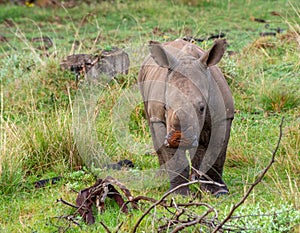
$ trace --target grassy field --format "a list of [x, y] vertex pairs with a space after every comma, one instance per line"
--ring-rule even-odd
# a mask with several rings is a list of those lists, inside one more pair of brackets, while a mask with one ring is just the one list
[[[0, 232], [64, 232], [68, 228], [67, 232], [105, 232], [100, 220], [113, 232], [123, 222], [119, 232], [131, 232], [135, 223], [142, 214], [143, 210], [133, 210], [127, 215], [121, 213], [113, 201], [106, 200], [106, 212], [97, 215], [96, 224], [76, 226], [56, 217], [73, 213], [71, 208], [56, 202], [60, 197], [75, 204], [76, 194], [71, 189], [80, 190], [93, 184], [96, 176], [110, 175], [121, 180], [132, 192], [134, 196], [143, 195], [159, 199], [168, 188], [168, 182], [154, 179], [153, 170], [158, 167], [158, 162], [153, 153], [149, 131], [143, 116], [143, 110], [135, 84], [140, 64], [147, 53], [146, 45], [150, 39], [162, 42], [184, 37], [202, 38], [198, 45], [205, 49], [209, 48], [214, 40], [207, 40], [210, 36], [223, 33], [229, 44], [228, 51], [220, 64], [234, 96], [236, 113], [227, 155], [224, 178], [230, 190], [230, 195], [217, 199], [204, 194], [199, 201], [208, 203], [218, 210], [220, 221], [226, 216], [233, 205], [238, 202], [259, 174], [268, 164], [278, 139], [281, 119], [285, 116], [282, 140], [273, 166], [264, 178], [234, 215], [244, 217], [232, 219], [230, 225], [245, 228], [245, 232], [300, 232], [300, 28], [300, 6], [298, 0], [254, 0], [222, 0], [126, 1], [115, 0], [89, 4], [81, 3], [70, 9], [59, 5], [45, 8], [0, 4], [0, 137]], [[131, 65], [128, 75], [120, 75], [103, 87], [91, 89], [77, 87], [74, 73], [60, 69], [60, 63], [67, 55], [81, 53], [98, 54], [115, 46], [122, 48], [130, 55]], [[137, 232], [157, 232], [160, 218], [169, 214], [162, 208], [157, 208], [146, 217]], [[122, 159], [131, 159], [135, 165], [134, 169], [119, 172], [101, 170], [98, 163], [116, 162]], [[34, 188], [34, 181], [59, 176], [64, 177], [59, 183], [39, 189]], [[32, 39], [43, 36], [51, 38], [53, 45], [47, 50], [38, 50], [43, 44]], [[210, 232], [210, 228], [196, 226], [182, 232]], [[129, 114], [125, 126], [120, 123], [118, 115]], [[261, 33], [276, 33], [276, 35], [262, 37]], [[186, 201], [183, 197], [174, 197], [177, 202]], [[200, 214], [202, 210], [195, 208]], [[150, 205], [145, 204], [142, 209]]]

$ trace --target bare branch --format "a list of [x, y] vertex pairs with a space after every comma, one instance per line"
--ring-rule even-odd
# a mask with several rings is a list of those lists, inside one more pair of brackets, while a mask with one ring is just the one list
[[121, 222], [118, 226], [115, 232], [116, 233], [118, 233], [124, 222]]
[[73, 204], [66, 201], [61, 198], [56, 200], [58, 201], [56, 202], [62, 202], [64, 204], [77, 209], [80, 208], [78, 206], [74, 205]]
[[226, 184], [222, 184], [217, 182], [213, 180], [206, 174], [200, 171], [192, 166], [191, 168], [196, 174], [197, 172], [198, 177], [203, 177], [208, 180], [204, 180], [198, 179], [199, 183], [204, 184], [210, 184], [215, 185], [220, 187], [224, 187], [225, 185]]
[[[64, 216], [54, 217], [58, 219], [63, 219], [68, 221], [69, 222], [74, 224], [80, 227], [80, 225], [76, 220], [75, 216], [73, 215], [67, 215], [65, 216]], [[70, 228], [70, 223], [69, 226]]]
[[111, 233], [111, 232], [107, 226], [101, 221], [100, 223], [103, 227], [107, 233]]
[[279, 126], [280, 130], [279, 136], [275, 150], [273, 151], [271, 160], [267, 166], [262, 172], [252, 185], [251, 185], [246, 193], [240, 201], [235, 204], [232, 208], [229, 213], [221, 223], [216, 226], [212, 233], [215, 233], [219, 231], [226, 222], [230, 220], [235, 210], [244, 203], [244, 202], [248, 197], [256, 185], [260, 183], [272, 165], [275, 161], [275, 156], [277, 152], [281, 141], [282, 135], [282, 131], [284, 119], [284, 117], [283, 117]]
[[[138, 209], [137, 203], [142, 200], [144, 201], [148, 201], [154, 203], [158, 201], [156, 199], [144, 196], [138, 196], [133, 198], [131, 199], [133, 200], [129, 200], [124, 203], [124, 204], [126, 207], [128, 203], [134, 202], [136, 207], [134, 208], [137, 209]], [[161, 205], [163, 205], [166, 203], [161, 203]]]

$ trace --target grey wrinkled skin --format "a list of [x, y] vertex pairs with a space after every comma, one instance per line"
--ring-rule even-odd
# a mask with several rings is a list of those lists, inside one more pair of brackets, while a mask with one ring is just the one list
[[[181, 39], [162, 44], [151, 41], [149, 45], [150, 55], [146, 57], [141, 67], [138, 78], [139, 87], [143, 98], [145, 110], [152, 137], [154, 147], [157, 153], [161, 169], [166, 169], [170, 179], [170, 189], [189, 181], [192, 171], [190, 165], [201, 172], [202, 176], [197, 178], [215, 181], [225, 185], [222, 187], [211, 184], [202, 186], [203, 190], [216, 195], [223, 192], [229, 192], [222, 178], [223, 170], [232, 121], [234, 117], [234, 108], [233, 99], [228, 85], [220, 70], [216, 65], [221, 60], [226, 48], [226, 40], [217, 40], [209, 51], [204, 51], [197, 46]], [[185, 195], [189, 194], [189, 190], [187, 186], [176, 192]], [[186, 157], [188, 149], [190, 158]]]

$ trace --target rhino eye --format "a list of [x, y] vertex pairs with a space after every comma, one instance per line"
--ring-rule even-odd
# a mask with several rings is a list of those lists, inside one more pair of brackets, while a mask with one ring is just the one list
[[205, 106], [202, 102], [199, 107], [200, 113], [203, 113], [205, 109]]

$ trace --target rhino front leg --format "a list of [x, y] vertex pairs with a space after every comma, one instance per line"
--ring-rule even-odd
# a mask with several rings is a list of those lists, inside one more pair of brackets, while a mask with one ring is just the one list
[[[189, 182], [189, 178], [190, 168], [188, 160], [186, 157], [185, 150], [183, 149], [177, 149], [165, 148], [169, 156], [171, 155], [171, 158], [167, 161], [166, 162], [166, 166], [170, 181], [170, 190], [182, 184]], [[174, 192], [183, 195], [187, 195], [191, 192], [189, 192], [189, 188], [190, 187], [186, 186], [179, 189]]]
[[[169, 177], [170, 183], [170, 189], [174, 188], [181, 184], [188, 182], [189, 174], [189, 170], [190, 170], [188, 161], [185, 154], [185, 150], [180, 149], [168, 148], [163, 144], [165, 139], [166, 132], [166, 128], [164, 122], [151, 122], [150, 128], [154, 147], [158, 156], [159, 163], [161, 168], [159, 169], [167, 171]], [[183, 195], [189, 195], [189, 187], [182, 187], [174, 192]]]
[[207, 180], [211, 180], [223, 185], [223, 186], [216, 185], [212, 184], [202, 184], [201, 187], [203, 190], [213, 194], [213, 195], [218, 196], [223, 194], [227, 194], [230, 192], [229, 191], [225, 183], [222, 178], [223, 174], [224, 165], [226, 157], [227, 148], [230, 136], [230, 131], [231, 127], [232, 119], [227, 119], [226, 122], [226, 129], [223, 147], [222, 148], [215, 162], [211, 168], [207, 171], [205, 176], [202, 178]]
[[207, 181], [216, 182], [220, 184], [222, 184], [222, 186], [220, 186], [216, 184], [203, 183], [201, 184], [201, 188], [202, 190], [211, 194], [215, 196], [218, 196], [222, 194], [226, 194], [229, 192], [227, 187], [225, 183], [223, 182], [222, 177], [223, 167], [225, 158], [224, 158], [223, 154], [219, 157], [214, 165], [209, 169], [205, 173], [199, 169], [201, 163], [206, 152], [206, 148], [202, 146], [201, 146], [197, 148], [196, 152], [191, 152], [196, 154], [193, 156], [192, 165], [197, 171], [192, 170], [192, 174], [191, 179], [198, 179], [203, 181]]
[[231, 130], [232, 119], [227, 119], [226, 122], [226, 130], [224, 143], [220, 153], [212, 168], [207, 172], [208, 175], [218, 182], [222, 182], [225, 183], [222, 180], [223, 170], [226, 157], [227, 148], [230, 136], [230, 128]]
[[154, 121], [152, 118], [152, 120], [150, 123], [150, 129], [154, 148], [158, 156], [158, 158], [161, 169], [164, 168], [166, 170], [164, 167], [166, 159], [167, 159], [165, 155], [166, 153], [163, 152], [163, 144], [166, 133], [166, 127], [163, 121]]

